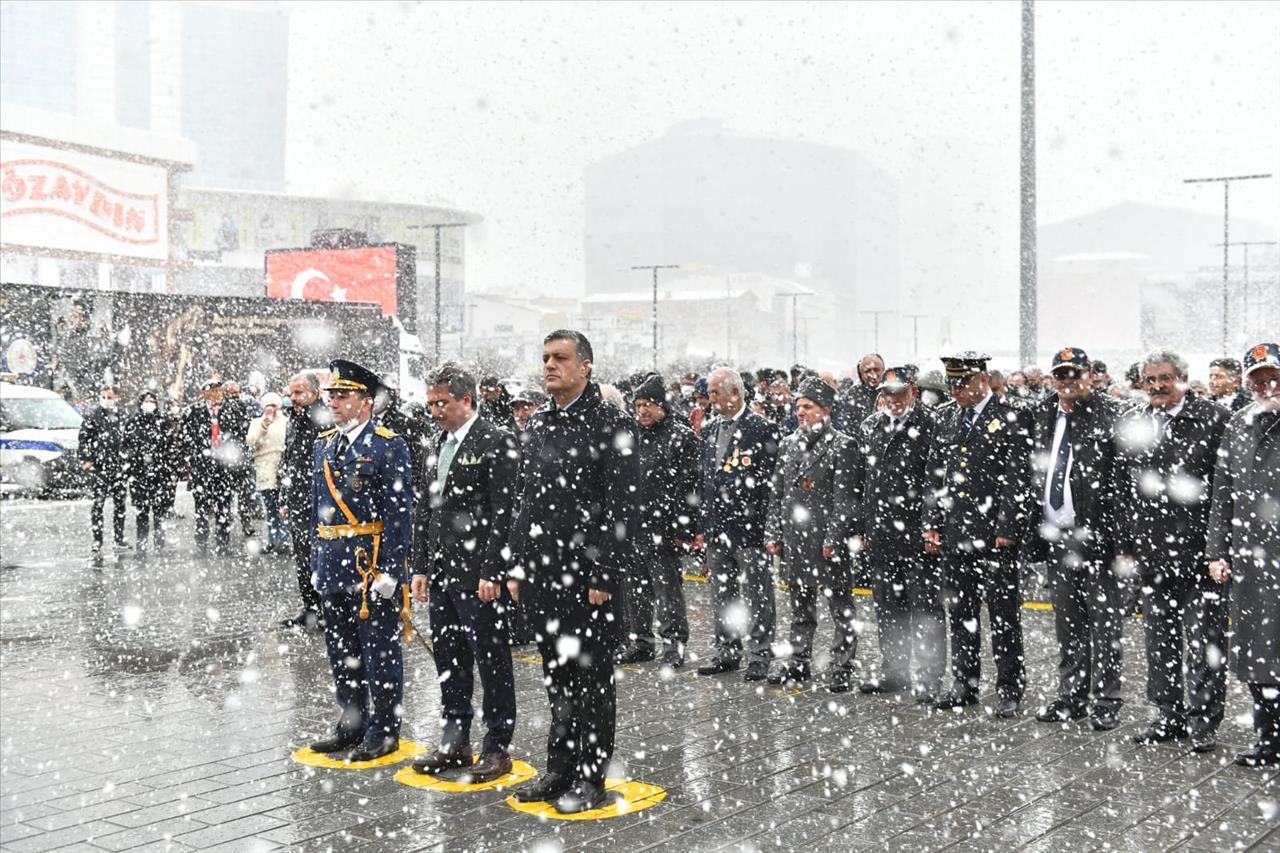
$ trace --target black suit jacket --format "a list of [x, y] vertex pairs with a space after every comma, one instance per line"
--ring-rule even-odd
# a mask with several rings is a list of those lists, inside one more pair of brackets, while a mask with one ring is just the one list
[[929, 448], [937, 424], [933, 411], [917, 403], [907, 415], [897, 431], [887, 430], [888, 414], [879, 411], [865, 420], [858, 434], [865, 459], [865, 485], [863, 490], [861, 518], [867, 540], [868, 556], [876, 563], [923, 559], [921, 518], [925, 499], [932, 489], [927, 465]]
[[[1077, 528], [1087, 528], [1091, 534], [1087, 549], [1090, 558], [1099, 559], [1117, 555], [1118, 525], [1115, 511], [1118, 483], [1114, 437], [1119, 408], [1109, 397], [1095, 392], [1075, 404], [1071, 420], [1071, 445], [1072, 461], [1069, 477], [1070, 492]], [[1032, 420], [1032, 449], [1025, 474], [1029, 509], [1024, 518], [1018, 541], [1031, 561], [1042, 560], [1047, 557], [1047, 546], [1041, 534], [1044, 507], [1043, 500], [1045, 482], [1055, 463], [1052, 453], [1059, 407], [1058, 395], [1054, 394], [1045, 400], [1036, 403], [1028, 410]]]
[[1183, 409], [1169, 423], [1166, 435], [1157, 442], [1149, 403], [1127, 411], [1117, 426], [1117, 464], [1121, 466], [1118, 493], [1120, 519], [1124, 523], [1119, 551], [1134, 556], [1144, 571], [1181, 567], [1185, 571], [1204, 571], [1205, 551], [1214, 470], [1217, 462], [1218, 450], [1230, 413], [1223, 407], [1188, 391]]
[[454, 586], [474, 591], [481, 578], [496, 583], [503, 581], [509, 572], [509, 557], [504, 555], [512, 522], [520, 457], [512, 434], [479, 417], [471, 426], [456, 451], [442, 491], [435, 490], [437, 462], [448, 435], [442, 433], [423, 459], [416, 478], [423, 496], [415, 504], [414, 574], [425, 575], [436, 589]]
[[1026, 461], [1029, 451], [1031, 426], [1027, 413], [1009, 406], [993, 395], [971, 429], [964, 425], [969, 411], [956, 406], [940, 414], [930, 451], [929, 469], [934, 481], [932, 494], [923, 513], [922, 527], [940, 532], [944, 550], [970, 547], [991, 551], [998, 536], [1017, 539], [1027, 511]]
[[778, 453], [779, 436], [774, 425], [748, 408], [737, 421], [724, 459], [718, 462], [716, 456], [718, 432], [722, 421], [718, 419], [703, 426], [700, 454], [701, 490], [701, 510], [699, 531], [710, 541], [722, 536], [736, 547], [763, 547], [771, 479]]

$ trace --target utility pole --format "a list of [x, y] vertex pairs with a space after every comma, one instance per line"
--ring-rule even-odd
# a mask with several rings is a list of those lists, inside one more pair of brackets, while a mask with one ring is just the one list
[[1020, 234], [1019, 350], [1022, 364], [1034, 364], [1038, 347], [1037, 292], [1036, 175], [1035, 96], [1034, 31], [1034, 0], [1022, 0], [1021, 100]]
[[792, 299], [792, 326], [793, 348], [793, 356], [792, 363], [795, 364], [799, 362], [798, 355], [798, 323], [797, 302], [798, 298], [812, 296], [812, 293], [797, 291], [786, 295]]
[[663, 269], [678, 269], [680, 265], [639, 265], [630, 267], [634, 270], [652, 270], [652, 328], [653, 370], [657, 373], [659, 365], [658, 301], [658, 270]]
[[879, 341], [879, 315], [892, 315], [898, 313], [892, 310], [882, 309], [880, 310], [865, 310], [858, 312], [861, 314], [871, 315], [873, 318], [873, 351], [879, 354], [880, 350]]
[[726, 274], [725, 281], [726, 286], [725, 295], [725, 322], [726, 340], [725, 363], [732, 363], [731, 347], [732, 333], [732, 321], [731, 314], [732, 304], [731, 277]]
[[1223, 268], [1222, 291], [1222, 347], [1223, 355], [1229, 355], [1228, 328], [1228, 272], [1230, 240], [1229, 235], [1229, 190], [1231, 182], [1249, 180], [1271, 178], [1272, 174], [1262, 174], [1184, 179], [1184, 183], [1199, 183], [1222, 182], [1224, 192], [1224, 209], [1223, 242]]
[[[1273, 246], [1280, 245], [1278, 241], [1237, 241], [1224, 245], [1231, 246], [1243, 246], [1243, 268], [1242, 311], [1247, 323], [1248, 313], [1249, 287], [1249, 246]], [[1260, 312], [1262, 305], [1262, 292], [1260, 286], [1258, 297], [1258, 307]], [[1225, 244], [1215, 244], [1220, 246]], [[1247, 325], [1245, 327], [1247, 333]]]
[[913, 358], [919, 358], [918, 341], [918, 319], [933, 316], [928, 314], [906, 314], [902, 316], [912, 319], [913, 337]]
[[406, 227], [411, 230], [434, 229], [434, 333], [433, 352], [434, 364], [438, 366], [441, 362], [442, 348], [441, 342], [442, 328], [441, 305], [442, 297], [441, 293], [442, 287], [441, 267], [442, 263], [442, 229], [452, 227], [466, 227], [466, 223], [447, 223], [443, 224], [411, 225]]

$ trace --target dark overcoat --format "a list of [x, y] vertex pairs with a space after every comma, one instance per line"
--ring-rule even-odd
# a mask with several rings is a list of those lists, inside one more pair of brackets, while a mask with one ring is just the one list
[[[619, 408], [604, 401], [597, 383], [589, 382], [579, 398], [563, 410], [551, 400], [531, 416], [521, 460], [520, 495], [510, 539], [515, 565], [511, 573], [520, 583], [521, 604], [539, 632], [546, 631], [614, 649], [623, 641], [619, 590], [632, 564], [640, 482], [638, 444], [635, 421]], [[595, 606], [588, 601], [589, 588], [612, 593], [606, 604]]]
[[127, 420], [124, 432], [124, 452], [126, 471], [132, 502], [137, 506], [164, 506], [168, 499], [167, 490], [175, 478], [179, 466], [180, 450], [175, 444], [173, 421], [157, 410], [151, 413], [137, 412]]
[[859, 432], [865, 461], [865, 475], [859, 516], [868, 559], [874, 564], [915, 560], [922, 557], [921, 521], [925, 498], [930, 491], [928, 454], [936, 424], [935, 416], [928, 407], [917, 404], [905, 416], [903, 423], [895, 431], [888, 430], [888, 415], [884, 412], [877, 412], [865, 420]]
[[[847, 543], [859, 527], [857, 519], [863, 475], [861, 455], [856, 441], [834, 429], [829, 422], [815, 431], [798, 430], [783, 439], [772, 478], [769, 508], [764, 541], [781, 544], [780, 577], [786, 582], [804, 586], [853, 587], [853, 560]], [[824, 558], [823, 548], [833, 551], [833, 559]]]
[[117, 409], [110, 410], [97, 406], [81, 422], [78, 439], [78, 454], [81, 461], [91, 463], [93, 467], [90, 476], [100, 486], [123, 484], [125, 455], [124, 444], [124, 417]]
[[700, 513], [699, 474], [699, 442], [692, 429], [670, 414], [650, 427], [638, 426], [641, 479], [639, 535], [650, 537], [650, 542], [641, 542], [642, 547], [676, 551], [680, 541], [691, 541], [694, 537]]
[[1232, 416], [1225, 429], [1214, 477], [1206, 552], [1207, 560], [1227, 560], [1231, 563], [1232, 649], [1235, 671], [1242, 681], [1263, 684], [1280, 684], [1280, 412], [1263, 412], [1256, 403]]

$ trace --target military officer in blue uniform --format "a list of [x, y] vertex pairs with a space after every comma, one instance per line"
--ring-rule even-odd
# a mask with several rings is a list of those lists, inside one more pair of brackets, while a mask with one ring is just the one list
[[411, 458], [405, 440], [372, 420], [372, 405], [381, 382], [375, 373], [351, 361], [335, 360], [330, 365], [331, 379], [326, 389], [336, 428], [321, 434], [314, 447], [312, 580], [321, 597], [326, 643], [341, 713], [332, 735], [312, 744], [313, 751], [332, 754], [351, 750], [345, 757], [352, 762], [373, 760], [398, 750], [403, 686], [403, 664], [398, 632], [402, 618], [408, 626], [408, 581], [412, 536]]

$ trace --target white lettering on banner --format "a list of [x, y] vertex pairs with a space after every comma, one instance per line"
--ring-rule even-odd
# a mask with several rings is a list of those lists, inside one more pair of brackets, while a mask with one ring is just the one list
[[162, 260], [167, 259], [167, 171], [162, 167], [5, 140], [0, 165], [0, 217], [3, 221], [3, 241], [5, 245], [109, 255], [133, 256]]

